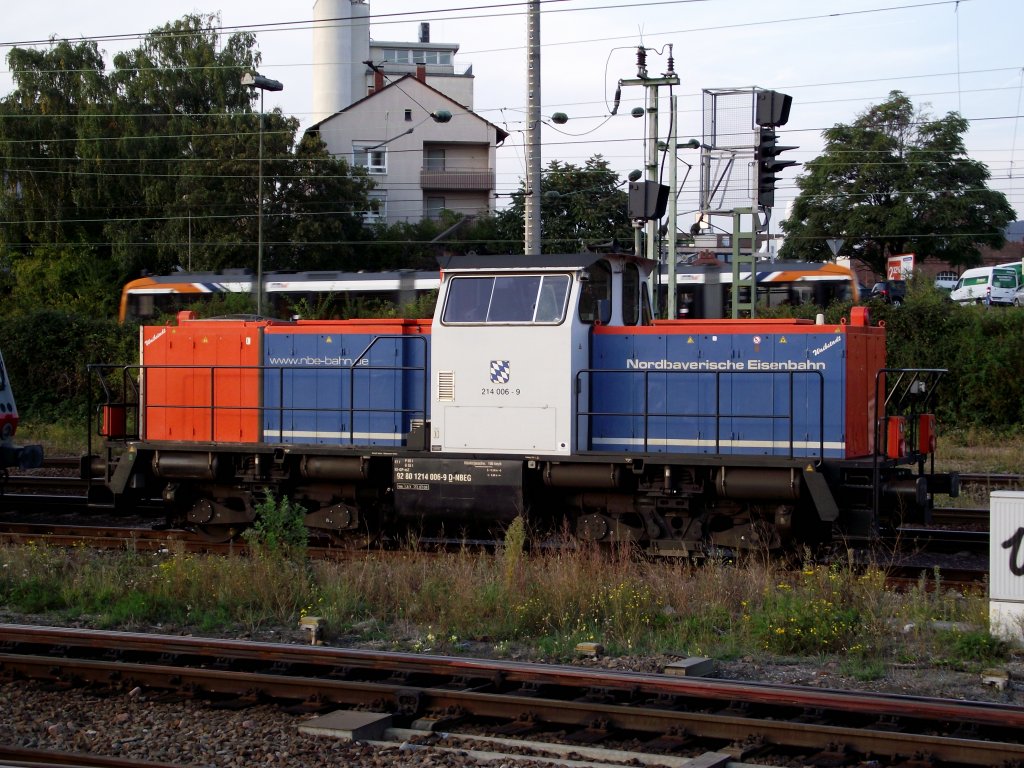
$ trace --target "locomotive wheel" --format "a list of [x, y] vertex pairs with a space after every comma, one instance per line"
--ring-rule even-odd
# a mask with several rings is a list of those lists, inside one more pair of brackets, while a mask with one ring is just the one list
[[202, 497], [194, 503], [187, 516], [187, 525], [203, 539], [212, 543], [226, 543], [236, 538], [247, 523], [239, 521], [239, 513], [229, 509], [218, 503]]

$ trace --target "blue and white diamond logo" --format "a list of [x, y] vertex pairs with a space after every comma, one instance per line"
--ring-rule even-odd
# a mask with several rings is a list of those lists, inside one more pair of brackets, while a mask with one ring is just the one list
[[490, 363], [490, 381], [494, 383], [504, 384], [509, 382], [510, 378], [510, 361], [506, 360], [492, 360]]

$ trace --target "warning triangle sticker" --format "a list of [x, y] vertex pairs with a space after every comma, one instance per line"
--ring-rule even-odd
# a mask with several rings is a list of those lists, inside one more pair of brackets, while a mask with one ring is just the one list
[[691, 344], [695, 343], [694, 339], [691, 335], [687, 340], [687, 344]]
[[782, 344], [786, 344], [787, 342], [786, 337], [782, 336], [780, 339], [779, 343]]

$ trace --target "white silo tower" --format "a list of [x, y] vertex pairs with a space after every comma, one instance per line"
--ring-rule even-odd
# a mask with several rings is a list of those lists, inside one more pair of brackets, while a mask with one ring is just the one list
[[313, 121], [318, 122], [366, 96], [366, 62], [369, 58], [369, 6], [366, 0], [315, 0], [313, 12], [314, 23], [313, 44]]

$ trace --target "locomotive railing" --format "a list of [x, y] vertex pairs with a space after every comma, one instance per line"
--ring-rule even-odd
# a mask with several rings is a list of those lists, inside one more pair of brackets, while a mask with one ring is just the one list
[[[872, 459], [872, 504], [876, 513], [880, 509], [882, 493], [881, 467], [883, 462], [891, 460], [904, 464], [909, 460], [917, 464], [919, 476], [925, 473], [924, 462], [929, 461], [929, 475], [935, 478], [935, 456], [933, 451], [921, 451], [918, 417], [933, 410], [938, 384], [949, 369], [884, 368], [877, 371], [875, 377], [874, 407], [873, 422], [874, 427]], [[893, 437], [889, 428], [889, 416], [903, 417], [903, 448], [891, 444]]]
[[[265, 370], [276, 370], [278, 374], [279, 400], [282, 405], [274, 407], [264, 406], [264, 412], [279, 412], [277, 436], [279, 442], [284, 440], [284, 416], [305, 413], [321, 415], [337, 412], [348, 414], [348, 444], [356, 445], [356, 415], [372, 417], [373, 414], [399, 414], [413, 426], [418, 419], [425, 423], [429, 398], [429, 378], [426, 371], [427, 352], [426, 338], [422, 336], [375, 336], [369, 343], [346, 367], [348, 371], [347, 405], [336, 409], [327, 408], [314, 404], [307, 408], [290, 406], [284, 408], [284, 372], [301, 370], [320, 371], [331, 370], [322, 366], [264, 366]], [[414, 408], [395, 407], [381, 408], [359, 407], [355, 406], [357, 375], [362, 374], [368, 375], [380, 371], [417, 372], [422, 373], [422, 386], [420, 392], [422, 407]], [[423, 365], [391, 365], [371, 364], [368, 359], [372, 350], [377, 344], [387, 340], [410, 341], [423, 345]], [[265, 429], [263, 433], [264, 440], [269, 440], [275, 431]], [[404, 375], [398, 377], [399, 385], [403, 386], [406, 379]]]
[[[376, 336], [347, 366], [303, 365], [91, 365], [88, 370], [97, 377], [102, 393], [98, 403], [89, 405], [94, 415], [94, 428], [89, 430], [90, 454], [93, 434], [113, 439], [133, 439], [255, 443], [285, 439], [285, 418], [303, 414], [315, 415], [324, 420], [336, 413], [339, 424], [348, 423], [348, 429], [333, 435], [336, 444], [357, 445], [356, 417], [395, 416], [401, 426], [410, 427], [395, 434], [396, 441], [404, 445], [419, 422], [425, 424], [429, 399], [426, 338], [416, 336]], [[332, 373], [345, 368], [346, 388], [337, 377], [336, 407], [326, 407], [310, 395], [308, 405], [285, 404], [285, 373]], [[416, 394], [420, 404], [391, 404], [385, 407], [357, 404], [357, 397], [370, 397], [373, 385], [371, 375], [385, 371], [421, 373]], [[423, 344], [423, 363], [411, 365], [371, 363], [368, 356], [377, 344], [390, 339]], [[161, 418], [174, 413], [174, 424], [189, 424], [191, 435], [159, 434]], [[265, 395], [269, 387], [275, 387], [278, 395], [276, 404], [267, 406]], [[241, 402], [240, 391], [244, 384], [254, 394], [251, 404]], [[395, 377], [403, 397], [406, 390], [406, 376], [400, 374]], [[225, 440], [225, 434], [236, 428], [238, 440]], [[268, 426], [267, 414], [276, 414], [276, 426]], [[157, 388], [170, 390], [166, 396], [152, 393]], [[166, 380], [173, 373], [175, 381]]]
[[[726, 442], [733, 442], [733, 436], [722, 437], [722, 422], [727, 419], [730, 423], [767, 423], [774, 426], [766, 431], [774, 438], [776, 424], [784, 424], [785, 439], [782, 447], [789, 458], [824, 457], [826, 448], [825, 431], [825, 382], [821, 371], [673, 371], [642, 369], [584, 369], [577, 374], [576, 449], [582, 452], [596, 452], [594, 433], [595, 420], [604, 418], [640, 420], [642, 427], [640, 436], [600, 438], [611, 444], [639, 441], [639, 451], [649, 452], [653, 445], [690, 439], [696, 447], [712, 447], [715, 453], [722, 453]], [[723, 376], [733, 383], [733, 377], [773, 377], [787, 382], [784, 413], [773, 412], [781, 404], [768, 396], [765, 405], [772, 410], [738, 413], [733, 405], [723, 405]], [[600, 378], [619, 375], [642, 378], [643, 397], [639, 409], [631, 411], [611, 411], [582, 408], [579, 404], [584, 395], [594, 402], [594, 389], [601, 385]], [[796, 377], [809, 377], [806, 397], [817, 394], [817, 420], [804, 426], [815, 428], [816, 436], [797, 440], [794, 394]], [[671, 409], [672, 402], [690, 403], [688, 383], [696, 381], [699, 375], [702, 382], [713, 381], [711, 392], [704, 397], [714, 403], [713, 409], [690, 408]], [[674, 420], [678, 425], [685, 421], [714, 424], [713, 434], [705, 435], [698, 428], [694, 435], [678, 431], [670, 433], [667, 424]], [[651, 377], [663, 377], [666, 381], [658, 387], [665, 395], [664, 408], [651, 409]], [[652, 437], [652, 422], [656, 420], [665, 424], [665, 436]], [[772, 456], [779, 447], [772, 438]], [[798, 453], [797, 446], [805, 449]]]
[[127, 366], [108, 364], [89, 364], [87, 369], [91, 377], [94, 377], [102, 393], [97, 403], [93, 401], [95, 392], [90, 386], [88, 394], [88, 412], [93, 414], [93, 428], [88, 431], [89, 453], [91, 453], [92, 435], [120, 438], [138, 437], [139, 407], [140, 398], [137, 375], [131, 375], [138, 366]]

